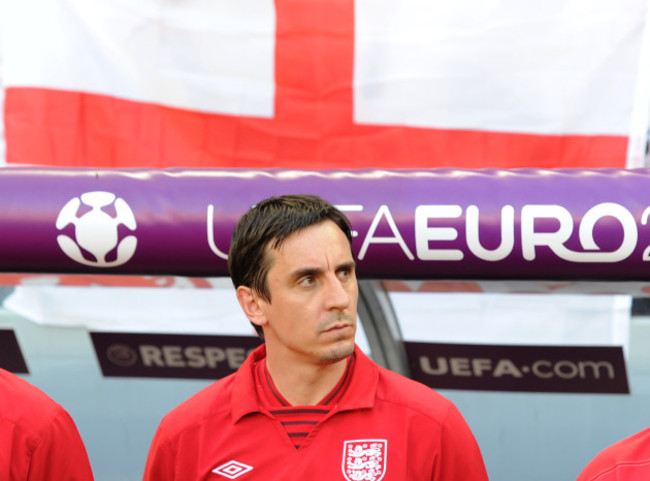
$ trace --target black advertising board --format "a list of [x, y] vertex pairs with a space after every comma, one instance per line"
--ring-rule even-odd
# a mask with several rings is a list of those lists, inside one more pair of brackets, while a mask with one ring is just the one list
[[412, 378], [433, 388], [448, 389], [506, 391], [583, 393], [612, 393], [625, 394], [630, 393], [623, 351], [620, 346], [561, 346], [456, 344], [413, 342], [405, 342]]
[[249, 353], [262, 342], [259, 338], [250, 336], [193, 335], [179, 334], [92, 332], [91, 337], [103, 375], [110, 377], [144, 377], [169, 378], [219, 379], [237, 370]]
[[0, 367], [8, 371], [18, 374], [28, 374], [29, 371], [19, 345], [15, 334], [13, 330], [0, 330]]

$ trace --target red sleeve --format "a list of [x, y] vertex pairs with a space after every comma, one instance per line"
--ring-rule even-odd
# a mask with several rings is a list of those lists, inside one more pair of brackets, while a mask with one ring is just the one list
[[597, 457], [589, 463], [582, 471], [577, 477], [576, 481], [595, 481], [602, 474], [605, 469], [612, 467], [608, 465], [601, 463]]
[[617, 480], [638, 481], [647, 481], [650, 477], [650, 428], [646, 428], [605, 448], [591, 460], [579, 475], [576, 481], [613, 481]]
[[175, 478], [175, 457], [168, 443], [164, 441], [163, 429], [160, 425], [155, 435], [150, 448], [144, 472], [143, 481], [173, 481]]
[[610, 465], [602, 465], [599, 463], [590, 463], [579, 475], [576, 481], [647, 481], [650, 477], [650, 460], [632, 461], [623, 461]]
[[432, 481], [487, 481], [488, 478], [481, 452], [474, 436], [466, 422], [456, 407], [452, 405], [442, 427], [441, 434], [439, 455], [434, 464]]
[[29, 463], [28, 481], [93, 481], [93, 475], [85, 447], [74, 422], [68, 413], [60, 407], [49, 423], [44, 426], [39, 436]]

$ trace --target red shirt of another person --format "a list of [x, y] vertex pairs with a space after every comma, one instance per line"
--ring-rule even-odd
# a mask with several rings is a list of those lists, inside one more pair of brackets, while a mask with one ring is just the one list
[[62, 407], [37, 388], [20, 378], [0, 368], [0, 481], [93, 481], [93, 475], [84, 445], [72, 419]]
[[604, 449], [585, 467], [578, 477], [576, 481], [645, 481], [650, 480], [650, 428], [645, 429]]

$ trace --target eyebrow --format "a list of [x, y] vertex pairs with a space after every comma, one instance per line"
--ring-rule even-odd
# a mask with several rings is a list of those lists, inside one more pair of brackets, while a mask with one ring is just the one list
[[[303, 277], [310, 276], [315, 276], [324, 272], [325, 270], [321, 268], [317, 267], [309, 267], [305, 268], [300, 268], [292, 272], [289, 279], [297, 280]], [[343, 270], [354, 270], [356, 264], [353, 260], [349, 262], [345, 262], [340, 264], [336, 267], [335, 272], [339, 272]]]
[[301, 268], [296, 270], [291, 273], [290, 278], [293, 280], [297, 280], [303, 277], [314, 276], [323, 272], [324, 270], [320, 268], [311, 268]]
[[356, 268], [356, 262], [352, 260], [353, 261], [345, 262], [337, 266], [336, 270], [337, 272], [343, 270], [355, 270]]

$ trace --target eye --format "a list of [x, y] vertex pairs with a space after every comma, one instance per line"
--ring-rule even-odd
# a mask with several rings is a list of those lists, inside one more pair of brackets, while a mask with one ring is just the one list
[[352, 277], [353, 273], [353, 268], [349, 267], [345, 267], [345, 268], [340, 269], [338, 273], [338, 277], [343, 281], [349, 280]]
[[301, 278], [298, 283], [298, 285], [304, 287], [308, 287], [312, 286], [315, 282], [315, 278], [312, 276], [308, 276]]

